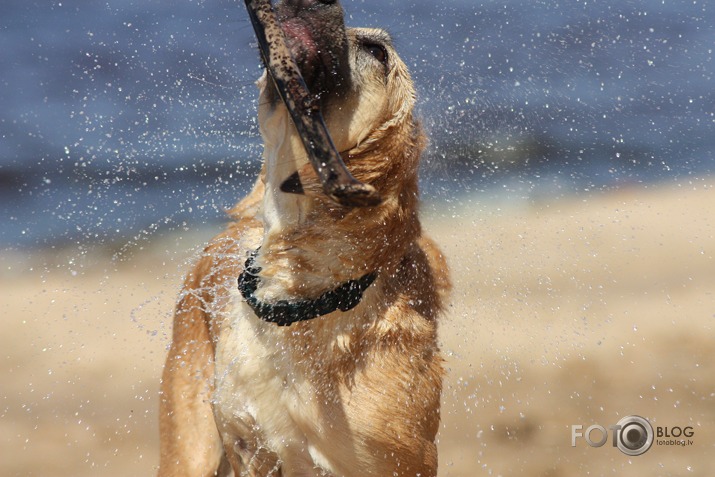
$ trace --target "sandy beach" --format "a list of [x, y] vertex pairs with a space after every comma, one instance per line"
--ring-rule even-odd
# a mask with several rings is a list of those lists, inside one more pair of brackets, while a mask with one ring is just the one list
[[[653, 476], [715, 476], [715, 237], [715, 181], [687, 180], [550, 201], [504, 205], [481, 203], [479, 196], [458, 205], [425, 207], [424, 227], [442, 246], [451, 264], [455, 290], [440, 331], [448, 370], [443, 396], [443, 418], [439, 439], [441, 476], [572, 476], [576, 475]], [[141, 242], [89, 251], [83, 248], [0, 254], [0, 307], [4, 323], [0, 339], [0, 476], [129, 476], [154, 474], [158, 461], [158, 383], [171, 329], [171, 310], [183, 276], [193, 256], [216, 230], [152, 237]], [[610, 445], [591, 447], [581, 438], [571, 447], [571, 425], [613, 425], [628, 415], [641, 415], [657, 428], [693, 428], [692, 446], [654, 444], [645, 455], [629, 457]]]

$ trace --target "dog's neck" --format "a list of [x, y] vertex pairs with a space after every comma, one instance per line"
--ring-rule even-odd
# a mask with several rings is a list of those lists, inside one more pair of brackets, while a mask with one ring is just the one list
[[402, 192], [386, 196], [383, 204], [377, 207], [349, 209], [336, 205], [320, 192], [316, 192], [317, 185], [308, 186], [311, 192], [304, 195], [287, 193], [280, 191], [280, 185], [296, 171], [305, 170], [308, 163], [304, 147], [287, 113], [280, 106], [262, 119], [261, 128], [265, 144], [263, 177], [265, 189], [261, 213], [264, 226], [264, 237], [255, 263], [261, 268], [261, 285], [255, 294], [258, 299], [269, 303], [281, 300], [313, 298], [345, 282], [373, 272], [391, 272], [419, 233], [419, 224], [416, 211], [416, 184], [413, 198], [395, 197], [409, 195]]
[[263, 178], [265, 189], [261, 212], [264, 228], [263, 240], [256, 262], [261, 269], [261, 285], [256, 294], [257, 298], [266, 302], [273, 302], [286, 299], [298, 299], [317, 294], [334, 286], [336, 282], [344, 278], [338, 271], [343, 268], [335, 259], [340, 250], [325, 250], [321, 254], [314, 248], [324, 246], [325, 236], [310, 238], [312, 225], [308, 220], [314, 205], [308, 196], [282, 192], [279, 187], [286, 179], [307, 163], [306, 152], [286, 110], [280, 105], [272, 108], [260, 124], [265, 145]]
[[277, 238], [286, 232], [301, 226], [301, 222], [305, 220], [306, 214], [311, 202], [304, 195], [283, 193], [280, 189], [280, 185], [303, 165], [307, 164], [306, 152], [285, 108], [280, 107], [267, 117], [262, 129], [265, 146], [264, 153], [264, 161], [265, 167], [264, 174], [265, 192], [262, 210], [262, 216], [264, 224], [264, 246], [269, 246]]

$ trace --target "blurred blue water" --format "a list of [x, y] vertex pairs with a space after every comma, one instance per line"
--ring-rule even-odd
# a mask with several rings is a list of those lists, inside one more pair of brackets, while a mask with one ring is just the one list
[[[162, 1], [157, 0], [53, 1], [4, 0], [0, 6], [0, 205], [0, 246], [15, 248], [68, 242], [99, 242], [143, 236], [168, 228], [194, 227], [222, 219], [222, 211], [245, 192], [256, 173], [260, 152], [255, 115], [255, 81], [261, 70], [242, 2], [224, 0]], [[669, 1], [444, 0], [343, 1], [351, 25], [386, 27], [395, 36], [398, 50], [411, 68], [420, 96], [420, 112], [431, 140], [422, 178], [425, 196], [450, 201], [472, 191], [512, 190], [514, 196], [525, 197], [616, 187], [625, 184], [704, 175], [715, 171], [715, 90], [713, 56], [715, 45], [715, 4], [709, 0]]]

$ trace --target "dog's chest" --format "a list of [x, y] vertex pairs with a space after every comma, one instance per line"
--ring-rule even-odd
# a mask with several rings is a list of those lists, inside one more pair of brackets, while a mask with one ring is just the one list
[[282, 459], [286, 459], [282, 451], [288, 448], [303, 449], [304, 458], [319, 463], [329, 471], [331, 466], [322, 456], [321, 448], [325, 445], [327, 427], [332, 427], [325, 419], [327, 405], [323, 394], [311, 377], [306, 375], [306, 365], [311, 358], [309, 353], [302, 357], [297, 355], [289, 336], [295, 330], [260, 321], [242, 299], [236, 294], [227, 308], [230, 324], [222, 333], [216, 351], [216, 364], [215, 387], [213, 404], [219, 427], [227, 438], [251, 442], [260, 447], [264, 446], [275, 451]]
[[273, 416], [287, 415], [285, 405], [293, 398], [300, 398], [300, 386], [296, 386], [297, 381], [281, 329], [275, 325], [260, 321], [238, 296], [233, 296], [228, 308], [228, 325], [221, 335], [216, 352], [215, 405], [228, 417], [232, 415], [241, 415], [247, 412], [257, 419], [265, 408], [271, 407], [270, 412]]

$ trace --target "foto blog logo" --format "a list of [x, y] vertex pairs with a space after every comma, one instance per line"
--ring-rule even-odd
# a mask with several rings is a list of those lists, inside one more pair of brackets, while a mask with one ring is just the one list
[[618, 421], [616, 425], [609, 426], [607, 431], [603, 426], [596, 424], [591, 425], [582, 433], [583, 426], [579, 425], [571, 425], [571, 445], [575, 448], [577, 438], [583, 437], [591, 447], [602, 447], [608, 440], [608, 430], [612, 430], [612, 444], [625, 454], [632, 456], [642, 455], [650, 448], [653, 442], [654, 434], [653, 429], [648, 420], [639, 416], [627, 416]]
[[693, 440], [687, 439], [694, 435], [693, 427], [657, 427], [655, 431], [653, 427], [648, 420], [640, 416], [634, 415], [622, 418], [616, 425], [609, 426], [608, 429], [595, 423], [584, 430], [583, 425], [571, 425], [571, 443], [572, 447], [576, 446], [577, 439], [583, 438], [590, 447], [602, 447], [608, 440], [608, 431], [612, 432], [612, 446], [617, 448], [626, 455], [633, 456], [642, 455], [650, 449], [655, 440], [658, 445], [675, 446], [688, 446], [693, 444]]

